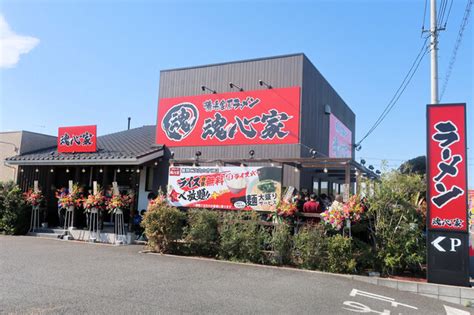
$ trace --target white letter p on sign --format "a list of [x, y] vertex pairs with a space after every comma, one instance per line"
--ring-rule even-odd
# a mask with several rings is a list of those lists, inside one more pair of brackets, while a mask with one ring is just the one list
[[450, 238], [451, 243], [451, 247], [450, 251], [453, 252], [457, 251], [456, 250], [456, 247], [459, 247], [461, 244], [461, 240], [456, 238]]

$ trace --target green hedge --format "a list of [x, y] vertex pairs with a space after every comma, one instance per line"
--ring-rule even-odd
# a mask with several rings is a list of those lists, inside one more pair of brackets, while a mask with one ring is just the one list
[[31, 207], [28, 207], [25, 203], [22, 191], [19, 187], [11, 181], [9, 182], [0, 182], [0, 233], [13, 235], [24, 234], [28, 231], [29, 225], [29, 216]]
[[189, 254], [203, 256], [214, 256], [218, 253], [219, 235], [218, 229], [219, 223], [219, 215], [216, 211], [212, 211], [205, 209], [191, 209], [187, 211], [188, 224], [184, 229], [184, 236]]
[[292, 226], [286, 223], [269, 226], [261, 223], [258, 212], [216, 211], [202, 209], [191, 209], [185, 213], [166, 204], [162, 197], [147, 213], [142, 223], [151, 248], [157, 251], [213, 257], [235, 261], [266, 263], [277, 265], [292, 265], [302, 268], [341, 273], [362, 273], [367, 270], [374, 270], [385, 274], [409, 272], [420, 274], [425, 260], [426, 249], [423, 231], [425, 211], [420, 202], [424, 187], [424, 179], [417, 175], [407, 175], [394, 172], [384, 175], [367, 201], [369, 208], [360, 224], [354, 226], [354, 238], [343, 236], [338, 232], [327, 230], [322, 224], [306, 225], [294, 235]]
[[236, 261], [244, 261], [259, 263], [263, 262], [264, 256], [262, 250], [265, 239], [265, 231], [259, 224], [259, 220], [258, 215], [254, 212], [250, 213], [225, 213], [222, 217], [219, 231], [220, 236], [219, 257], [225, 259]]

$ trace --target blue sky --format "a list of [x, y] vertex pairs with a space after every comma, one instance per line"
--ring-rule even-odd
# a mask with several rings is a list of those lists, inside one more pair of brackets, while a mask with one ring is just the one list
[[[27, 130], [56, 135], [58, 126], [97, 124], [99, 135], [125, 129], [128, 115], [132, 117], [132, 127], [155, 123], [158, 94], [159, 70], [165, 69], [300, 52], [306, 54], [357, 115], [356, 139], [360, 139], [371, 126], [396, 90], [422, 44], [421, 29], [425, 0], [367, 1], [176, 1], [0, 1], [0, 13], [13, 33], [30, 37], [18, 62], [0, 69], [0, 130]], [[365, 140], [357, 156], [378, 167], [384, 158], [392, 168], [398, 166], [402, 161], [425, 153], [425, 105], [430, 102], [429, 59], [427, 55], [404, 95], [387, 118], [370, 137]], [[470, 188], [474, 188], [474, 151], [473, 79], [472, 16], [462, 42], [443, 102], [466, 102], [468, 106]], [[446, 30], [440, 36], [439, 65], [440, 88], [443, 82], [466, 4], [466, 0], [455, 0]], [[430, 22], [427, 15], [425, 26]]]

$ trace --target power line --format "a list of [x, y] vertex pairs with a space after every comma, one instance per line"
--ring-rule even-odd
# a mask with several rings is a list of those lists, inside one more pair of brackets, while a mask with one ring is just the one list
[[369, 130], [356, 145], [356, 147], [360, 146], [360, 145], [381, 123], [396, 104], [398, 100], [401, 96], [410, 82], [417, 70], [423, 58], [427, 53], [429, 51], [426, 44], [428, 40], [428, 37], [426, 37], [423, 43], [419, 52], [411, 66], [411, 67], [405, 76], [402, 82], [393, 96], [383, 111], [379, 116], [373, 126]]
[[425, 24], [426, 13], [427, 5], [427, 0], [425, 0], [424, 7], [423, 21], [422, 24], [422, 36], [425, 30], [424, 26]]
[[447, 21], [448, 22], [451, 10], [454, 0], [451, 0], [451, 2], [448, 12], [448, 14], [443, 27], [445, 29], [447, 25]]
[[461, 44], [463, 36], [463, 33], [467, 24], [468, 24], [471, 8], [473, 1], [474, 0], [468, 0], [458, 34], [452, 53], [448, 68], [442, 88], [440, 97], [440, 101], [444, 95], [445, 92], [456, 60], [458, 50]]
[[438, 22], [437, 28], [441, 28], [442, 22], [443, 21], [446, 10], [447, 4], [447, 0], [442, 0], [442, 2], [440, 4], [440, 9], [438, 11], [437, 23]]
[[419, 53], [416, 58], [404, 79], [392, 98], [376, 121], [372, 127], [366, 134], [359, 142], [358, 144], [360, 144], [366, 137], [371, 134], [379, 124], [385, 117], [387, 112], [391, 109], [390, 107], [395, 98], [402, 88], [406, 81], [409, 75], [412, 71], [416, 64], [418, 59], [419, 59], [421, 54], [426, 47], [425, 46], [428, 39], [429, 38], [426, 38]]

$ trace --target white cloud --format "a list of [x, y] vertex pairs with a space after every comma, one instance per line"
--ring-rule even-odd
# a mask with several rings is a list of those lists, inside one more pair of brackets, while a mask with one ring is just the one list
[[25, 54], [32, 50], [36, 46], [37, 46], [40, 40], [34, 37], [15, 34], [11, 29], [4, 17], [0, 14], [0, 68], [9, 68], [14, 67], [18, 63], [21, 54]]

